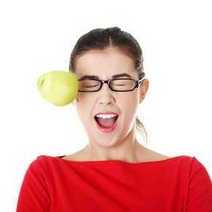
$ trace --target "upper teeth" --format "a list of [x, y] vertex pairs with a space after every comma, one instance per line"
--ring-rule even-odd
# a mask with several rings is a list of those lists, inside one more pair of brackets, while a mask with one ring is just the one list
[[118, 116], [114, 114], [99, 114], [97, 115], [96, 116], [96, 117], [101, 118], [106, 118], [104, 119], [108, 118], [106, 119], [112, 118]]

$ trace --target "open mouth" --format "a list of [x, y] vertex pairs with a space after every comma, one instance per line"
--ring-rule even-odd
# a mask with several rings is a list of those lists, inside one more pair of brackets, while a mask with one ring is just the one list
[[94, 116], [96, 117], [94, 117], [96, 122], [100, 128], [108, 129], [113, 128], [113, 127], [115, 124], [119, 116], [117, 114], [116, 116], [110, 117], [103, 117], [105, 118], [101, 117]]

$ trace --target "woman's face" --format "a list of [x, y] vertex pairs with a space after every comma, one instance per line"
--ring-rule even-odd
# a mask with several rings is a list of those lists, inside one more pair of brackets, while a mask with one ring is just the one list
[[[142, 96], [141, 88], [126, 92], [117, 92], [110, 90], [107, 84], [103, 84], [102, 89], [96, 92], [79, 92], [76, 103], [78, 113], [84, 127], [86, 131], [90, 141], [94, 145], [98, 145], [107, 147], [115, 145], [120, 142], [132, 131], [135, 126], [136, 115], [136, 111]], [[90, 50], [86, 52], [80, 56], [76, 59], [75, 71], [79, 78], [85, 75], [96, 75], [100, 79], [104, 80], [111, 79], [113, 75], [121, 74], [124, 73], [128, 74], [137, 81], [138, 77], [134, 67], [134, 63], [132, 59], [126, 55], [116, 48], [113, 47], [102, 50]], [[107, 133], [100, 131], [97, 126], [94, 116], [98, 113], [108, 111], [114, 112], [119, 114], [119, 117], [117, 121], [117, 126], [114, 131]]]

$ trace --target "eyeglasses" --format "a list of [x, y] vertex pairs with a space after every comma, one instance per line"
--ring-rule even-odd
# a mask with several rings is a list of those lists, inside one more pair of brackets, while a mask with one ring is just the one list
[[102, 89], [103, 83], [104, 83], [108, 84], [109, 88], [113, 91], [120, 92], [124, 92], [133, 91], [134, 89], [139, 87], [143, 80], [142, 80], [145, 75], [144, 71], [141, 78], [142, 79], [136, 80], [132, 78], [122, 78], [105, 80], [95, 79], [79, 79], [79, 92], [96, 92]]

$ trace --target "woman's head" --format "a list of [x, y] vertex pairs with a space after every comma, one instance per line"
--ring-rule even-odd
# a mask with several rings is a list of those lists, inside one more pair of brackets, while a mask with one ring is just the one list
[[[80, 78], [86, 75], [94, 75], [101, 80], [107, 80], [112, 79], [113, 76], [119, 74], [128, 74], [129, 76], [116, 77], [116, 79], [131, 78], [137, 80], [144, 78], [143, 65], [143, 60], [142, 51], [138, 43], [129, 33], [122, 31], [117, 27], [103, 29], [101, 28], [92, 30], [79, 38], [71, 54], [70, 64], [69, 67], [70, 71], [75, 72]], [[90, 139], [102, 146], [113, 146], [126, 137], [134, 130], [135, 124], [142, 124], [136, 117], [137, 108], [146, 94], [148, 87], [148, 80], [144, 79], [138, 87], [133, 90], [125, 92], [120, 92], [112, 91], [107, 85], [103, 84], [103, 87], [98, 92], [79, 92], [76, 103], [80, 118], [87, 132]], [[110, 133], [106, 133], [100, 132], [96, 126], [96, 123], [94, 117], [97, 113], [107, 111], [114, 112], [119, 114], [119, 116], [116, 129]]]
[[79, 38], [72, 51], [71, 56], [69, 67], [70, 70], [75, 71], [76, 59], [76, 58], [89, 50], [93, 50], [95, 49], [102, 50], [106, 48], [111, 46], [119, 48], [124, 53], [128, 55], [134, 62], [135, 69], [140, 79], [143, 75], [143, 56], [141, 48], [139, 44], [133, 36], [127, 32], [121, 30], [120, 28], [116, 27], [112, 27], [110, 28], [100, 28], [94, 29], [85, 34]]

